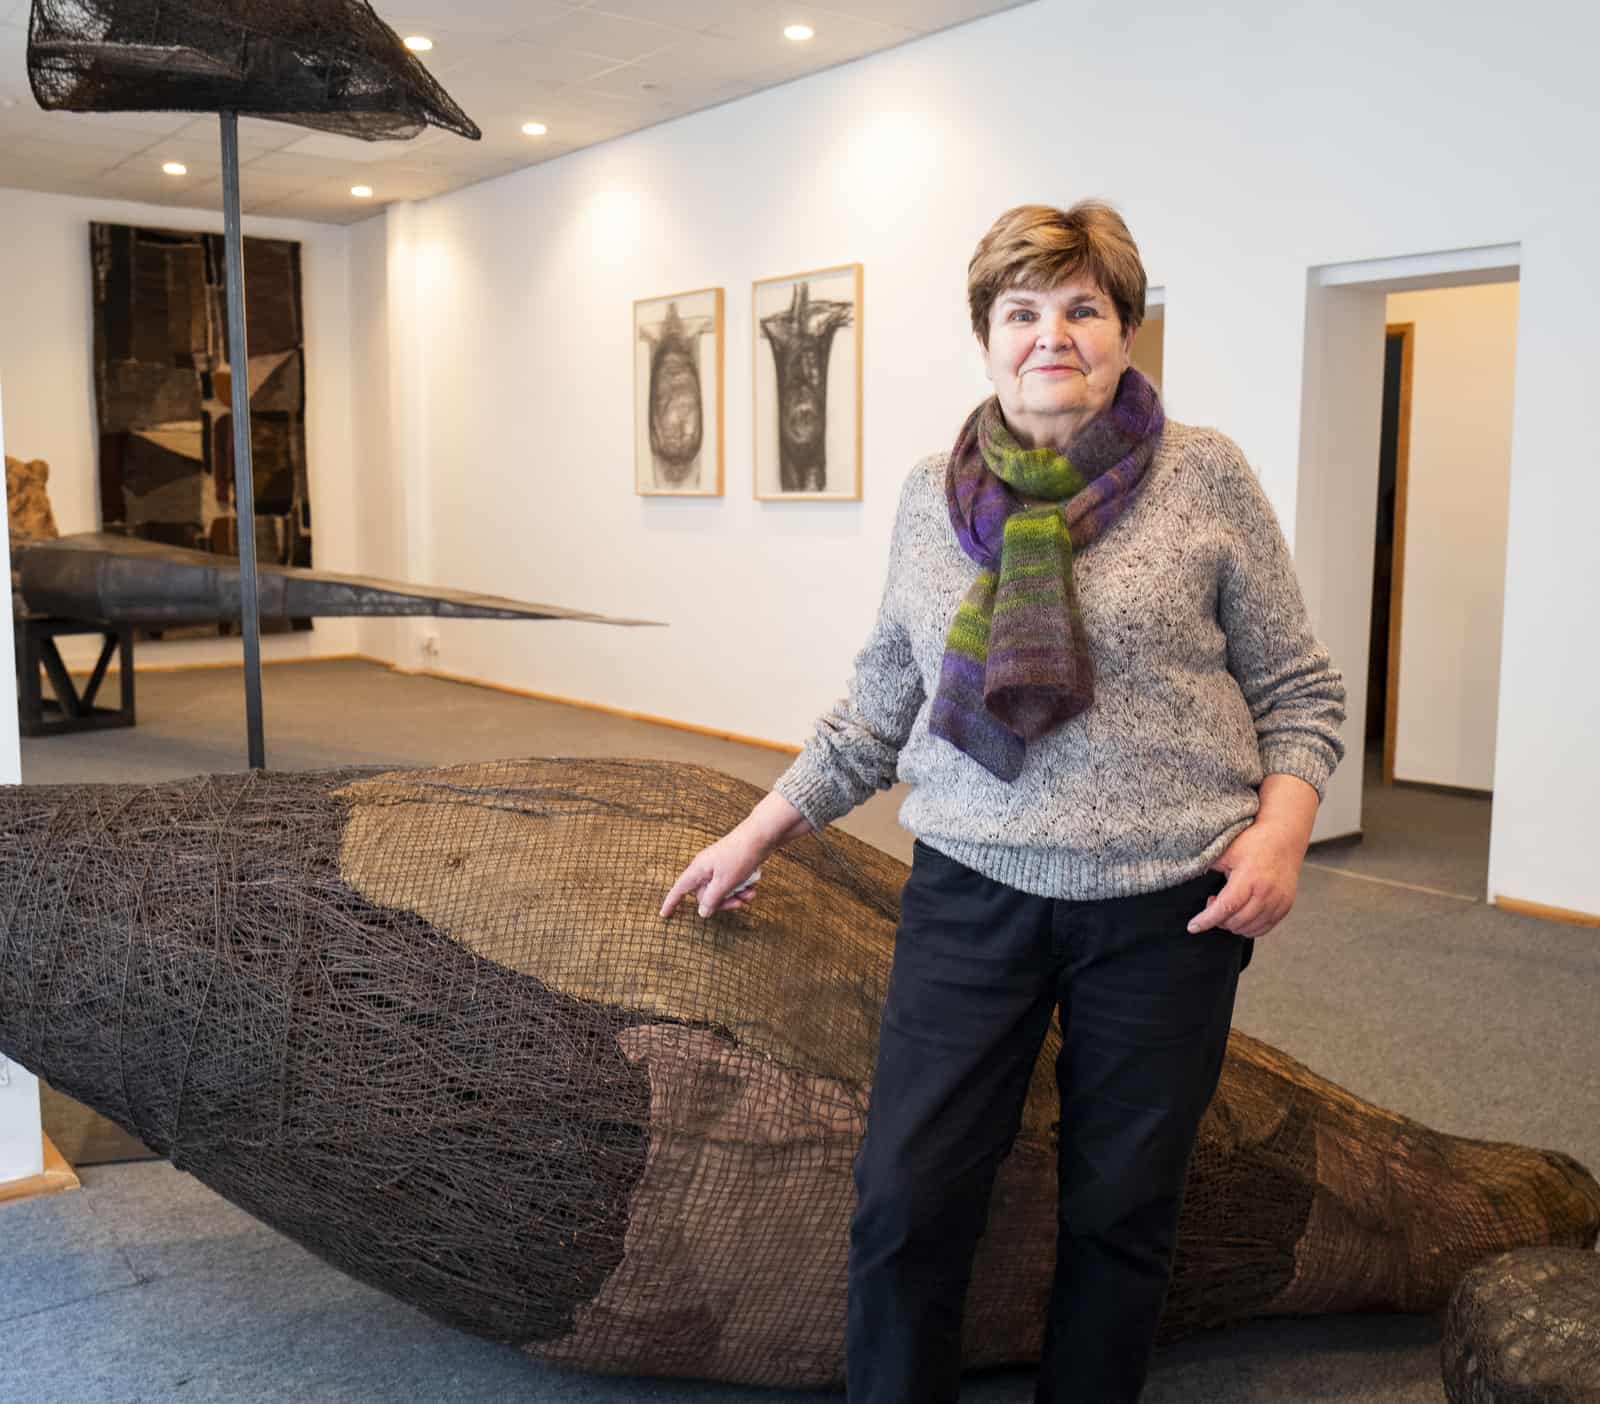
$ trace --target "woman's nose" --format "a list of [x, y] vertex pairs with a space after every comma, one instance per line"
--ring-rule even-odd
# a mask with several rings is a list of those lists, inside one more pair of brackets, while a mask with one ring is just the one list
[[1058, 314], [1047, 312], [1041, 316], [1037, 325], [1037, 342], [1041, 347], [1054, 348], [1065, 346], [1070, 341], [1070, 325], [1067, 318]]

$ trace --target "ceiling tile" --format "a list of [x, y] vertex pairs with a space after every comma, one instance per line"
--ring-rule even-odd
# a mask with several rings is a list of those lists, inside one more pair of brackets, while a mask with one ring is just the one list
[[195, 114], [182, 112], [130, 112], [82, 113], [63, 111], [41, 113], [51, 121], [90, 140], [94, 140], [92, 133], [111, 130], [129, 133], [147, 133], [147, 141], [152, 141], [163, 135], [174, 134], [193, 122]]
[[644, 75], [667, 85], [680, 88], [686, 85], [706, 85], [708, 90], [728, 84], [749, 72], [752, 66], [747, 48], [734, 38], [714, 35], [695, 35], [680, 40], [640, 60], [636, 66]]
[[668, 23], [680, 29], [703, 30], [735, 18], [749, 0], [671, 0], [671, 4], [663, 4], [661, 0], [594, 0], [590, 8], [595, 12], [635, 19], [656, 20]]
[[[824, 0], [823, 4], [812, 7], [816, 16], [840, 14], [905, 28], [924, 33], [931, 32], [1027, 3], [1032, 0]], [[821, 31], [822, 25], [813, 19], [813, 24]]]
[[416, 32], [435, 38], [432, 26], [460, 33], [508, 34], [526, 28], [531, 24], [558, 17], [580, 7], [581, 0], [453, 0], [447, 4], [419, 3], [415, 0], [403, 0], [399, 3], [375, 0], [374, 8], [387, 25], [403, 36]]
[[[850, 47], [875, 41], [881, 44], [897, 43], [909, 37], [909, 31], [902, 27], [840, 13], [825, 13], [802, 4], [790, 4], [780, 0], [749, 0], [733, 18], [715, 25], [709, 32], [759, 44], [764, 53], [779, 57], [785, 53], [813, 53], [842, 43]], [[802, 21], [810, 25], [817, 35], [814, 39], [798, 43], [785, 39], [783, 31], [787, 25]], [[756, 53], [751, 58], [761, 61]]]
[[11, 166], [0, 157], [0, 187], [70, 196], [93, 197], [100, 193], [96, 186], [96, 177], [68, 177], [55, 167]]
[[104, 124], [86, 128], [66, 119], [68, 114], [46, 113], [31, 107], [0, 111], [0, 144], [26, 139], [54, 142], [63, 146], [83, 146], [87, 148], [120, 151], [124, 155], [147, 148], [159, 135], [143, 131], [135, 132]]
[[[243, 117], [238, 122], [238, 144], [241, 154], [279, 149], [303, 138], [308, 129], [294, 124]], [[220, 122], [217, 116], [208, 114], [195, 118], [173, 135], [186, 140], [213, 142], [220, 154], [221, 145]]]
[[109, 169], [119, 165], [129, 154], [119, 149], [42, 140], [31, 138], [15, 138], [5, 142], [5, 156], [24, 164], [33, 164], [43, 167], [56, 166], [68, 175]]
[[334, 180], [343, 181], [348, 184], [373, 183], [382, 168], [361, 164], [299, 157], [276, 151], [257, 157], [249, 163], [250, 169], [288, 177], [300, 177], [306, 187]]
[[403, 141], [370, 141], [302, 129], [301, 134], [290, 144], [279, 149], [280, 154], [317, 159], [330, 159], [363, 164], [381, 165], [405, 159], [412, 142]]
[[657, 23], [586, 10], [572, 12], [561, 18], [526, 27], [521, 36], [528, 42], [560, 49], [602, 55], [619, 62], [631, 61], [663, 47], [692, 31]]
[[214, 175], [220, 172], [222, 163], [220, 146], [210, 143], [173, 137], [163, 139], [145, 150], [124, 156], [120, 169], [149, 172], [154, 178], [167, 179], [161, 169], [164, 163], [173, 161], [185, 164], [191, 177], [200, 174]]
[[451, 94], [459, 102], [467, 102], [461, 95], [476, 92], [492, 92], [504, 95], [517, 92], [532, 83], [563, 84], [584, 82], [617, 66], [618, 61], [608, 56], [567, 51], [544, 47], [521, 39], [510, 39], [466, 64], [452, 76]]

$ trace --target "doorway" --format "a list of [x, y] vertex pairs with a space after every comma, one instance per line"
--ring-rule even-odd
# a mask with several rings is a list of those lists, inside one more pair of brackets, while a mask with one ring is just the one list
[[[1314, 839], [1360, 838], [1390, 828], [1366, 802], [1368, 795], [1394, 809], [1406, 789], [1474, 800], [1483, 831], [1435, 856], [1451, 865], [1450, 890], [1488, 897], [1488, 829], [1500, 687], [1499, 670], [1520, 249], [1510, 245], [1310, 269], [1294, 552], [1315, 627], [1345, 676], [1349, 700], [1345, 760], [1327, 787]], [[1394, 872], [1394, 879], [1445, 887], [1424, 876]]]
[[1406, 487], [1409, 465], [1412, 363], [1415, 323], [1388, 323], [1385, 335], [1376, 530], [1374, 554], [1365, 735], [1369, 751], [1381, 753], [1381, 782], [1386, 785], [1394, 782], [1395, 744], [1403, 574]]

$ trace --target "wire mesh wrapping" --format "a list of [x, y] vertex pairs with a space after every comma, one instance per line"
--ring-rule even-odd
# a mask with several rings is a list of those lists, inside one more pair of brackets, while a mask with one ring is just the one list
[[1442, 1347], [1444, 1381], [1449, 1404], [1600, 1404], [1600, 1255], [1579, 1249], [1527, 1248], [1504, 1254], [1476, 1267], [1463, 1278], [1450, 1300]]
[[48, 110], [233, 112], [285, 121], [336, 134], [370, 140], [411, 138], [430, 123], [475, 141], [482, 133], [364, 0], [33, 0], [28, 47], [28, 73], [38, 105]]
[[[852, 1161], [863, 1128], [904, 866], [847, 835], [804, 838], [771, 858], [752, 908], [702, 921], [687, 904], [668, 922], [655, 913], [687, 859], [743, 816], [761, 792], [711, 770], [671, 763], [534, 760], [421, 771], [230, 775], [155, 786], [24, 787], [0, 792], [0, 1048], [107, 1115], [224, 1195], [341, 1268], [454, 1324], [582, 1368], [799, 1386], [840, 1381]], [[1267, 1046], [1237, 1033], [1192, 1165], [1165, 1337], [1264, 1313], [1373, 1308], [1436, 1309], [1471, 1265], [1520, 1243], [1590, 1243], [1600, 1225], [1600, 1185], [1563, 1155], [1452, 1138], [1360, 1101]], [[1017, 1144], [1002, 1166], [969, 1297], [964, 1358], [972, 1366], [1036, 1359], [1054, 1263], [1057, 1115], [1053, 1034], [1040, 1055]]]

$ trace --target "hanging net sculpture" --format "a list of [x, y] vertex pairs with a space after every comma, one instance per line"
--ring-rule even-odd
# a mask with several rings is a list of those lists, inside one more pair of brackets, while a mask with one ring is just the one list
[[[687, 903], [667, 922], [656, 915], [667, 887], [693, 854], [744, 816], [761, 792], [724, 774], [676, 763], [534, 760], [401, 772], [258, 773], [161, 784], [0, 789], [0, 1049], [97, 1109], [224, 1195], [334, 1264], [450, 1323], [581, 1368], [799, 1386], [840, 1382], [852, 1161], [863, 1129], [904, 866], [838, 833], [798, 841], [770, 859], [754, 906], [702, 921]], [[1471, 1266], [1514, 1245], [1591, 1243], [1600, 1225], [1600, 1184], [1564, 1154], [1454, 1138], [1363, 1102], [1266, 1045], [1237, 1033], [1192, 1163], [1165, 1337], [1256, 1315], [1370, 1309], [1437, 1310]], [[969, 1297], [964, 1357], [972, 1367], [1037, 1359], [1054, 1262], [1057, 1115], [1053, 1034], [1040, 1054], [1019, 1141], [1002, 1166]]]
[[1442, 1348], [1444, 1381], [1449, 1404], [1600, 1404], [1600, 1254], [1575, 1248], [1522, 1248], [1497, 1257], [1467, 1273], [1450, 1299]]
[[231, 112], [290, 122], [336, 134], [372, 140], [412, 138], [430, 123], [475, 141], [482, 133], [364, 0], [32, 0], [27, 69], [40, 107], [80, 112], [151, 111]]

